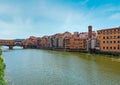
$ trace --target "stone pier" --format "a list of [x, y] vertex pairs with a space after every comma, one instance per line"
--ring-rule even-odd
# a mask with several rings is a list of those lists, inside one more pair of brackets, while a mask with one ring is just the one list
[[9, 49], [12, 50], [13, 48], [13, 46], [9, 46]]

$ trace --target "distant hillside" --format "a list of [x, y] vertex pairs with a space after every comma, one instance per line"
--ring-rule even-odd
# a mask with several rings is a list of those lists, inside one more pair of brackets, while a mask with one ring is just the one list
[[22, 41], [26, 39], [24, 39], [13, 39], [16, 41]]

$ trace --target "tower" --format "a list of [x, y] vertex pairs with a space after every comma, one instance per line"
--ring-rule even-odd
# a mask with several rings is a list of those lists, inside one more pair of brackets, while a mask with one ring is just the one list
[[92, 42], [91, 44], [92, 36], [92, 26], [90, 26], [92, 25], [88, 26], [88, 46], [87, 44], [88, 48], [88, 51], [91, 51], [91, 46]]
[[92, 37], [92, 26], [88, 26], [88, 39], [91, 39]]

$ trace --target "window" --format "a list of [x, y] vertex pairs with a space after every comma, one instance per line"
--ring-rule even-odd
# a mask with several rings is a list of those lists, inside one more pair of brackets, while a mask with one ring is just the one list
[[116, 43], [116, 41], [113, 42]]
[[120, 41], [117, 42], [120, 43]]
[[108, 49], [108, 47], [105, 48]]
[[105, 41], [102, 42], [105, 43]]
[[102, 38], [105, 39], [105, 37]]
[[114, 39], [116, 39], [116, 36], [114, 36]]
[[109, 37], [106, 38], [109, 39]]
[[112, 43], [112, 41], [109, 42]]
[[110, 39], [112, 39], [112, 36], [110, 36]]
[[110, 29], [110, 34], [112, 34], [112, 31]]
[[120, 36], [118, 36], [118, 40], [120, 37]]
[[103, 34], [105, 34], [105, 31], [103, 31]]
[[112, 49], [112, 47], [109, 48]]
[[116, 47], [113, 48], [116, 49]]
[[116, 30], [114, 30], [114, 34], [116, 34]]

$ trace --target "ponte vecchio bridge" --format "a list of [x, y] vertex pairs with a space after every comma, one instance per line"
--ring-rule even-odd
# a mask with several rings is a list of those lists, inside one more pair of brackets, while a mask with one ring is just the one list
[[14, 46], [19, 46], [24, 48], [24, 43], [23, 45], [22, 40], [0, 40], [0, 46], [8, 46], [10, 48], [8, 49], [13, 49]]

